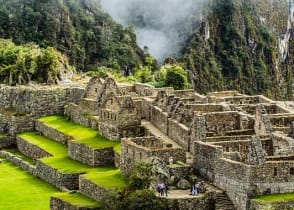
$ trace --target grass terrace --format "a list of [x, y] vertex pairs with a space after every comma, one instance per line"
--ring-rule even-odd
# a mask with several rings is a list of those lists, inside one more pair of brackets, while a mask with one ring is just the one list
[[286, 193], [284, 194], [278, 194], [257, 196], [252, 199], [260, 201], [265, 202], [283, 202], [287, 201], [294, 200], [294, 193]]
[[53, 194], [53, 196], [68, 203], [70, 203], [77, 207], [83, 207], [94, 208], [98, 208], [100, 207], [100, 203], [97, 202], [79, 193], [72, 193], [74, 194], [66, 193], [55, 193], [57, 194]]
[[99, 149], [113, 147], [115, 151], [115, 152], [120, 153], [121, 148], [120, 147], [120, 142], [116, 141], [111, 141], [108, 139], [100, 135], [98, 131], [94, 129], [79, 125], [70, 121], [64, 116], [50, 116], [48, 117], [44, 117], [39, 119], [39, 121], [50, 127], [55, 129], [59, 131], [68, 136], [71, 136], [77, 142], [91, 147], [95, 149]]
[[82, 172], [86, 173], [91, 172], [101, 172], [117, 170], [113, 167], [104, 167], [94, 168], [81, 163], [75, 160], [71, 159], [67, 156], [68, 151], [66, 146], [62, 144], [49, 139], [35, 132], [26, 132], [24, 133], [18, 135], [18, 136], [30, 143], [37, 146], [53, 155], [52, 157], [48, 157], [41, 159], [42, 162], [62, 172], [69, 173], [77, 173]]
[[44, 182], [37, 178], [22, 170], [18, 167], [13, 165], [7, 161], [5, 161], [0, 164], [0, 209], [15, 210], [48, 210], [50, 198], [51, 194], [58, 192], [56, 188], [51, 185]]
[[123, 190], [127, 185], [127, 184], [119, 169], [115, 169], [117, 170], [106, 171], [102, 173], [90, 173], [82, 176], [85, 178], [92, 181], [93, 182], [99, 186], [103, 187], [107, 189], [113, 189], [113, 188], [119, 191]]

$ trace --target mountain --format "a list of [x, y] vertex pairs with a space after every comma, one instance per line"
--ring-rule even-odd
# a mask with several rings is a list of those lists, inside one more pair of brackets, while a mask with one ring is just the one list
[[109, 15], [102, 11], [100, 1], [96, 0], [0, 0], [0, 38], [12, 39], [15, 44], [24, 44], [29, 42], [33, 42], [37, 44], [42, 48], [46, 48], [50, 46], [67, 55], [71, 64], [75, 66], [78, 70], [94, 70], [101, 66], [106, 66], [118, 69], [122, 69], [127, 72], [140, 64], [144, 56], [142, 50], [136, 45], [136, 36], [130, 28], [125, 28], [113, 21]]
[[194, 33], [187, 41], [183, 49], [183, 60], [190, 74], [194, 87], [200, 92], [204, 92], [231, 89], [237, 89], [243, 93], [252, 94], [264, 94], [273, 98], [293, 98], [293, 85], [294, 41], [294, 0], [211, 0], [203, 12], [204, 19], [200, 22]]

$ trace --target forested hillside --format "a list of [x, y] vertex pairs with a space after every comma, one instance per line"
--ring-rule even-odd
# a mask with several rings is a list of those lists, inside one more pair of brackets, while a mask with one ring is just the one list
[[203, 92], [232, 89], [236, 89], [244, 93], [251, 94], [265, 94], [273, 98], [293, 98], [292, 86], [293, 82], [294, 45], [293, 26], [293, 11], [294, 3], [288, 0], [279, 0], [275, 1], [265, 0], [212, 0], [208, 6], [206, 13], [206, 18], [201, 23], [199, 27], [186, 43], [183, 53], [184, 59], [196, 90]]
[[95, 0], [4, 0], [0, 0], [0, 38], [10, 38], [17, 44], [24, 44], [28, 42], [33, 42], [37, 44], [42, 48], [52, 47], [67, 55], [71, 64], [75, 66], [78, 70], [91, 70], [95, 69], [99, 66], [106, 66], [122, 70], [128, 72], [142, 62], [143, 53], [137, 46], [136, 41], [136, 37], [132, 30], [128, 28], [124, 28], [112, 20], [110, 16], [102, 11], [99, 1]]

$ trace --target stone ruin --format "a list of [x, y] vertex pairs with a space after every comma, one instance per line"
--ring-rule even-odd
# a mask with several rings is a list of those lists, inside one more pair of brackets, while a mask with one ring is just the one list
[[[238, 210], [244, 210], [249, 208], [249, 201], [252, 196], [263, 194], [270, 194], [294, 192], [294, 113], [286, 107], [261, 95], [251, 96], [245, 95], [235, 91], [218, 92], [210, 93], [206, 96], [198, 94], [193, 90], [185, 90], [177, 91], [172, 88], [155, 88], [149, 85], [139, 84], [119, 85], [110, 77], [104, 81], [94, 76], [85, 88], [77, 87], [69, 87], [56, 91], [23, 89], [20, 91], [15, 88], [1, 87], [0, 96], [0, 107], [7, 109], [14, 107], [18, 113], [29, 113], [20, 115], [8, 115], [0, 114], [0, 132], [8, 132], [11, 139], [16, 133], [31, 129], [35, 124], [26, 124], [41, 116], [63, 113], [76, 123], [99, 130], [102, 135], [114, 140], [122, 142], [122, 152], [120, 157], [116, 157], [116, 165], [120, 166], [122, 172], [127, 174], [135, 163], [156, 157], [160, 159], [169, 166], [171, 158], [174, 163], [181, 162], [193, 167], [197, 175], [206, 179], [225, 192]], [[172, 172], [179, 177], [185, 172], [180, 170]], [[40, 101], [38, 97], [47, 102], [39, 106]], [[20, 98], [24, 100], [23, 104], [17, 103]]]

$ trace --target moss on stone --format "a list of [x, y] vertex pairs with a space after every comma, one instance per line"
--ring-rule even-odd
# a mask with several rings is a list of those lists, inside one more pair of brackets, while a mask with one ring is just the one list
[[252, 199], [257, 200], [265, 202], [280, 202], [292, 200], [294, 199], [294, 193], [286, 193], [284, 194], [279, 194], [267, 195], [263, 195], [257, 196]]

